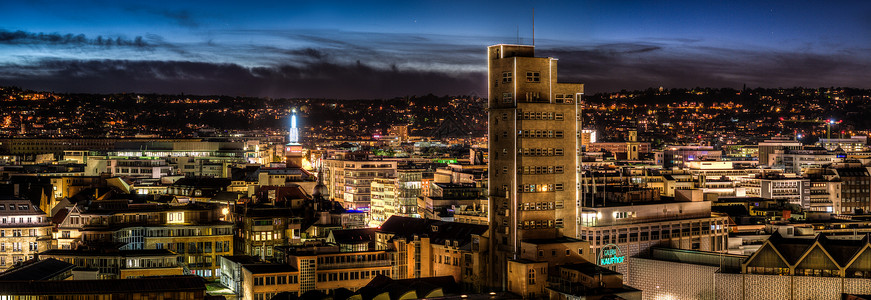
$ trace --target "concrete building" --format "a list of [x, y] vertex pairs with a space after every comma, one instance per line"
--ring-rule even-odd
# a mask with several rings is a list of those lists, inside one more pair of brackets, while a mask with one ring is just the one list
[[[577, 170], [580, 147], [580, 124], [578, 103], [583, 92], [583, 85], [557, 82], [558, 59], [534, 56], [534, 46], [501, 44], [488, 47], [488, 75], [487, 79], [489, 106], [489, 179], [491, 249], [493, 254], [491, 286], [505, 286], [507, 282], [508, 258], [518, 256], [522, 240], [577, 236], [577, 176], [573, 170]], [[551, 172], [533, 174], [523, 171], [542, 168]], [[524, 210], [523, 207], [545, 207], [544, 209]], [[539, 225], [532, 227], [520, 226], [531, 222]]]
[[371, 195], [371, 182], [377, 177], [390, 177], [395, 175], [397, 167], [397, 161], [381, 160], [369, 160], [367, 153], [340, 153], [329, 159], [324, 160], [324, 183], [326, 187], [325, 196], [340, 202], [345, 208], [369, 212], [370, 207]]
[[803, 201], [808, 191], [805, 190], [806, 183], [810, 180], [803, 178], [793, 178], [778, 176], [772, 176], [761, 178], [745, 178], [741, 179], [741, 186], [746, 189], [746, 196], [751, 197], [758, 197], [766, 199], [781, 200], [787, 203], [799, 206], [803, 206]]
[[396, 178], [375, 178], [371, 183], [371, 198], [368, 223], [370, 227], [379, 227], [393, 212], [392, 204], [396, 199]]
[[814, 212], [827, 212], [829, 213], [842, 212], [841, 205], [841, 197], [842, 193], [841, 188], [842, 182], [820, 178], [811, 178], [802, 182], [804, 193], [801, 204], [803, 209]]
[[860, 152], [864, 151], [867, 141], [867, 136], [854, 136], [854, 137], [843, 139], [819, 139], [816, 144], [818, 146], [824, 148], [829, 151], [835, 151], [836, 149], [840, 149], [845, 152], [850, 153]]
[[818, 168], [830, 165], [833, 163], [841, 162], [842, 158], [837, 157], [836, 153], [821, 147], [806, 147], [799, 149], [775, 149], [773, 154], [769, 154], [770, 166], [783, 167], [785, 172], [799, 174], [803, 174], [808, 168]]
[[370, 220], [369, 225], [372, 227], [377, 227], [392, 215], [414, 217], [420, 217], [421, 215], [418, 211], [418, 198], [421, 194], [423, 181], [423, 174], [425, 170], [421, 169], [409, 169], [401, 168], [397, 170], [395, 177], [380, 178], [375, 178], [371, 184], [371, 192], [372, 196], [370, 214]]
[[301, 225], [303, 221], [304, 210], [272, 205], [259, 204], [255, 205], [241, 205], [235, 206], [233, 219], [236, 225], [235, 238], [235, 253], [267, 258], [273, 258], [275, 247], [297, 244], [301, 242]]
[[467, 220], [478, 219], [477, 222], [465, 222], [468, 223], [480, 223], [486, 217], [487, 206], [487, 202], [483, 195], [483, 189], [470, 184], [434, 183], [431, 186], [431, 191], [430, 196], [422, 196], [417, 199], [418, 205], [418, 212], [422, 218], [446, 221], [456, 221], [456, 217], [459, 215]]
[[841, 182], [841, 211], [838, 213], [849, 214], [859, 214], [871, 212], [871, 174], [866, 167], [850, 167], [848, 168], [836, 168], [834, 171]]
[[166, 161], [160, 158], [138, 157], [134, 158], [89, 158], [85, 171], [85, 175], [90, 176], [97, 176], [107, 174], [111, 176], [121, 176], [137, 178], [149, 178], [158, 179], [164, 176], [172, 175], [172, 167], [168, 165]]
[[669, 249], [653, 249], [650, 255], [634, 258], [631, 267], [636, 276], [628, 280], [630, 284], [645, 291], [643, 299], [841, 299], [845, 294], [864, 295], [871, 294], [871, 255], [868, 236], [832, 237], [822, 234], [800, 237], [786, 237], [775, 231], [751, 256]]
[[[344, 288], [354, 291], [364, 286], [373, 278], [378, 275], [391, 276], [394, 268], [393, 260], [394, 254], [391, 250], [376, 250], [372, 249], [365, 251], [343, 252], [336, 246], [321, 246], [276, 247], [276, 263], [288, 265], [298, 271], [298, 283], [292, 285], [299, 288], [296, 292], [300, 295], [306, 292], [314, 290], [327, 294], [336, 289]], [[274, 276], [269, 273], [262, 273], [265, 277]]]
[[589, 242], [595, 257], [600, 258], [604, 255], [610, 254], [623, 259], [604, 261], [598, 260], [600, 265], [607, 266], [629, 278], [633, 276], [628, 267], [631, 263], [632, 257], [648, 251], [651, 247], [664, 246], [682, 249], [691, 249], [707, 251], [723, 251], [727, 248], [728, 216], [711, 213], [711, 201], [703, 201], [700, 190], [682, 191], [672, 200], [641, 200], [617, 202], [606, 197], [606, 202], [597, 202], [595, 206], [583, 208], [581, 215], [581, 233], [580, 238]]
[[699, 161], [719, 161], [722, 155], [722, 150], [716, 150], [711, 146], [668, 146], [663, 150], [654, 152], [655, 163], [662, 166], [667, 169], [675, 168], [683, 168], [688, 162]]
[[802, 143], [798, 141], [787, 139], [772, 139], [771, 140], [767, 140], [758, 143], [758, 163], [761, 165], [773, 166], [776, 163], [771, 159], [774, 157], [770, 156], [775, 153], [776, 150], [789, 149], [801, 149]]

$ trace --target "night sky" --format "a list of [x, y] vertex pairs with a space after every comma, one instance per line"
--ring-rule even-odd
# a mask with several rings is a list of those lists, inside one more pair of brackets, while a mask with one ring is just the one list
[[535, 10], [535, 42], [539, 55], [560, 58], [560, 81], [585, 83], [587, 93], [660, 87], [814, 87], [843, 86], [871, 88], [871, 1], [418, 1], [352, 1], [344, 2], [322, 1], [175, 1], [0, 1], [0, 85], [16, 85], [24, 88], [61, 92], [142, 92], [284, 97], [371, 98], [428, 94], [485, 95], [485, 46], [500, 43], [531, 43], [533, 6]]

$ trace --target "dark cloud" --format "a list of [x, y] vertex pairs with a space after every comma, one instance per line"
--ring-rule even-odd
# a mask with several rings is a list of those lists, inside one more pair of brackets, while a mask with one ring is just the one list
[[538, 54], [560, 58], [560, 81], [585, 83], [586, 93], [639, 89], [662, 86], [669, 88], [678, 87], [727, 87], [740, 88], [745, 84], [749, 87], [791, 87], [848, 86], [864, 88], [871, 87], [864, 73], [871, 65], [866, 55], [821, 54], [802, 52], [775, 52], [696, 47], [676, 48], [643, 44], [630, 47], [621, 44], [617, 46], [602, 46], [583, 48], [558, 48], [540, 51]]
[[448, 75], [443, 73], [396, 69], [383, 70], [360, 63], [349, 65], [320, 62], [299, 66], [284, 65], [273, 67], [246, 68], [235, 64], [218, 64], [198, 62], [137, 61], [121, 60], [92, 60], [86, 61], [44, 60], [37, 64], [27, 66], [13, 65], [0, 66], [0, 84], [64, 92], [140, 92], [238, 95], [280, 97], [319, 97], [348, 99], [385, 98], [408, 95], [420, 95], [429, 93], [458, 95], [476, 93], [484, 88], [484, 74], [475, 72]]
[[152, 13], [162, 16], [172, 21], [178, 25], [185, 27], [192, 28], [196, 28], [200, 26], [199, 22], [197, 22], [190, 12], [186, 10], [177, 11], [169, 10], [151, 10]]
[[147, 48], [152, 46], [140, 36], [131, 39], [127, 39], [120, 37], [108, 37], [98, 36], [95, 38], [89, 38], [83, 34], [39, 33], [28, 32], [19, 30], [13, 31], [0, 30], [0, 45], [65, 45], [80, 46], [84, 45], [101, 46], [114, 46]]
[[[0, 85], [17, 85], [33, 89], [78, 92], [138, 92], [220, 94], [280, 97], [377, 98], [428, 94], [486, 94], [484, 38], [452, 38], [448, 36], [379, 33], [251, 31], [237, 32], [233, 34], [286, 38], [298, 47], [249, 44], [223, 44], [210, 41], [185, 43], [167, 41], [156, 35], [122, 41], [115, 44], [147, 47], [148, 58], [131, 57], [128, 51], [118, 51], [120, 59], [96, 59], [115, 56], [111, 52], [93, 59], [69, 60], [33, 56], [0, 64]], [[830, 54], [821, 54], [806, 50], [785, 51], [743, 50], [705, 46], [704, 40], [648, 39], [639, 42], [603, 43], [584, 46], [563, 46], [557, 41], [543, 41], [546, 45], [537, 47], [537, 56], [559, 57], [559, 81], [585, 83], [587, 93], [637, 89], [652, 87], [738, 87], [847, 86], [870, 88], [866, 71], [871, 65], [867, 49], [836, 49]], [[102, 38], [90, 38], [80, 35], [41, 34], [0, 31], [0, 45], [64, 44], [73, 45], [104, 45]]]
[[177, 25], [188, 28], [198, 28], [201, 24], [193, 14], [188, 10], [174, 10], [163, 8], [150, 7], [140, 3], [141, 4], [123, 4], [123, 9], [134, 14], [139, 13], [143, 13], [163, 18]]

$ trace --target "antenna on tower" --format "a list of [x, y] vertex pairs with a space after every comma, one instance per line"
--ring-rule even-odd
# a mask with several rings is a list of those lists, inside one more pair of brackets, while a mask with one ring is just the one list
[[520, 45], [519, 34], [519, 25], [517, 25], [516, 28], [516, 44]]
[[534, 28], [535, 24], [534, 11], [534, 6], [532, 9], [532, 44], [534, 47], [535, 43], [534, 34], [535, 33]]

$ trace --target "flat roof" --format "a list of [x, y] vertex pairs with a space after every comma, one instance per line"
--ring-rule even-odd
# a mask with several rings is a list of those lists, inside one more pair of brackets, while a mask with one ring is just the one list
[[556, 244], [567, 243], [584, 242], [584, 240], [577, 239], [568, 237], [558, 237], [560, 238], [542, 239], [529, 239], [523, 240], [520, 242], [540, 245], [545, 244]]

